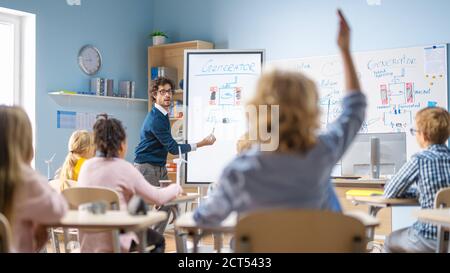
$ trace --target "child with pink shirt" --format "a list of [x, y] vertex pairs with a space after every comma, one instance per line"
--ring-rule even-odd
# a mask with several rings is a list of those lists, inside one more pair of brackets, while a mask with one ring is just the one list
[[31, 168], [30, 164], [34, 155], [32, 143], [32, 133], [31, 124], [27, 115], [21, 107], [0, 105], [0, 213], [4, 214], [11, 224], [13, 237], [11, 252], [36, 252], [44, 246], [48, 238], [45, 224], [56, 223], [61, 219], [69, 208], [64, 198], [50, 187], [46, 178], [39, 174]]
[[[182, 189], [179, 185], [173, 184], [165, 188], [157, 188], [149, 184], [141, 173], [130, 163], [124, 160], [127, 152], [127, 147], [126, 134], [121, 122], [116, 119], [109, 117], [103, 113], [94, 125], [94, 141], [97, 148], [97, 156], [86, 161], [81, 168], [77, 186], [81, 187], [98, 186], [110, 188], [119, 192], [120, 210], [126, 210], [128, 202], [134, 195], [138, 195], [148, 202], [161, 205], [175, 198], [177, 195], [182, 193]], [[106, 232], [102, 233], [91, 233], [80, 231], [81, 252], [112, 252], [113, 248], [112, 243], [111, 233]], [[156, 247], [153, 252], [164, 252], [165, 245], [164, 236], [149, 228], [147, 234], [148, 245], [155, 245]], [[138, 242], [137, 238], [134, 234], [128, 233], [120, 236], [121, 251], [125, 252], [132, 251], [136, 248]]]

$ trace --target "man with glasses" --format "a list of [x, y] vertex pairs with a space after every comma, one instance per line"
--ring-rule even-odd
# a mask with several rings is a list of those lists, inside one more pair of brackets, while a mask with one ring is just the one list
[[[135, 150], [135, 156], [134, 165], [142, 174], [149, 183], [154, 186], [160, 186], [159, 181], [168, 179], [168, 173], [166, 167], [166, 159], [169, 152], [174, 155], [179, 154], [179, 147], [182, 153], [194, 151], [198, 148], [214, 144], [216, 139], [212, 134], [197, 143], [187, 144], [178, 144], [173, 138], [171, 134], [170, 120], [168, 114], [171, 103], [175, 85], [171, 80], [163, 77], [160, 77], [152, 82], [152, 88], [149, 94], [149, 99], [153, 99], [153, 105], [152, 109], [147, 115], [141, 128], [140, 137], [140, 142]], [[155, 230], [161, 234], [163, 234], [167, 225], [169, 218], [155, 226]], [[164, 206], [158, 209], [167, 212], [170, 217], [171, 210], [171, 206]]]
[[135, 166], [144, 176], [149, 183], [155, 186], [160, 186], [159, 181], [168, 179], [167, 169], [165, 168], [168, 152], [174, 155], [179, 154], [179, 146], [181, 149], [181, 153], [185, 153], [193, 151], [200, 147], [212, 145], [216, 140], [214, 136], [210, 135], [198, 143], [186, 144], [178, 144], [172, 137], [168, 114], [171, 103], [175, 85], [171, 80], [163, 77], [160, 77], [152, 82], [152, 87], [149, 96], [154, 102], [152, 109], [147, 115], [142, 126], [140, 136], [140, 142], [136, 148], [135, 153]]

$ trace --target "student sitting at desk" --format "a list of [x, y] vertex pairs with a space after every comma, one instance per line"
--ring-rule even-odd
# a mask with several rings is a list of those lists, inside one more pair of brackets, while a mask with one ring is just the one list
[[[257, 149], [265, 143], [258, 138], [258, 145], [239, 155], [225, 168], [217, 185], [210, 197], [201, 204], [194, 214], [194, 218], [197, 223], [205, 225], [217, 225], [233, 211], [242, 212], [276, 208], [295, 208], [332, 209], [334, 200], [331, 193], [330, 175], [333, 168], [346, 150], [358, 132], [364, 119], [366, 106], [366, 98], [360, 91], [360, 87], [349, 49], [350, 41], [350, 33], [348, 25], [339, 11], [340, 27], [338, 43], [343, 59], [346, 87], [346, 95], [343, 99], [343, 111], [336, 121], [330, 125], [325, 133], [317, 134], [320, 122], [319, 118], [318, 93], [314, 82], [300, 73], [276, 70], [264, 73], [259, 80], [255, 95], [249, 104], [254, 106], [269, 105], [268, 114], [272, 105], [279, 105], [279, 145], [275, 151], [270, 152]], [[270, 113], [266, 119], [249, 119], [249, 128], [269, 128], [275, 126], [275, 120], [270, 122]], [[262, 121], [269, 121], [267, 125]]]
[[[416, 129], [411, 129], [411, 133], [416, 135], [416, 139], [420, 147], [425, 150], [414, 155], [410, 159], [389, 182], [386, 186], [384, 193], [384, 198], [418, 197], [420, 205], [424, 209], [433, 208], [436, 194], [441, 188], [450, 187], [450, 151], [447, 145], [445, 144], [450, 136], [450, 116], [449, 112], [441, 108], [426, 108], [419, 111], [416, 116]], [[417, 222], [411, 227], [395, 231], [388, 236], [385, 241], [385, 250], [388, 252], [435, 252], [437, 245], [437, 227], [426, 223]]]
[[86, 160], [92, 158], [95, 153], [95, 148], [93, 136], [92, 134], [85, 130], [78, 130], [73, 132], [69, 140], [68, 147], [68, 153], [62, 167], [59, 171], [58, 178], [60, 182], [60, 187], [61, 191], [70, 187], [75, 186], [70, 184], [68, 180], [73, 181], [77, 181], [78, 177], [81, 167]]
[[[127, 147], [126, 134], [121, 122], [116, 119], [108, 117], [106, 114], [102, 114], [94, 125], [94, 140], [97, 150], [97, 156], [86, 161], [83, 165], [79, 175], [78, 186], [82, 187], [97, 186], [111, 188], [119, 193], [120, 203], [120, 210], [126, 210], [130, 199], [136, 194], [142, 197], [146, 202], [155, 203], [161, 205], [175, 198], [178, 194], [182, 193], [182, 189], [179, 185], [175, 184], [159, 189], [149, 184], [141, 173], [130, 163], [124, 160], [127, 152]], [[113, 252], [112, 240], [110, 232], [97, 233], [80, 232], [81, 252]], [[165, 248], [164, 237], [160, 234], [152, 229], [148, 229], [147, 236], [147, 245], [155, 245], [153, 252], [163, 253]], [[128, 233], [120, 236], [121, 249], [123, 252], [134, 251], [137, 247], [138, 239], [134, 234]]]
[[47, 231], [44, 225], [57, 222], [62, 218], [68, 209], [67, 203], [63, 196], [53, 190], [48, 184], [47, 179], [32, 169], [30, 165], [33, 157], [32, 134], [32, 127], [27, 115], [23, 109], [18, 107], [0, 106], [0, 211], [10, 222], [12, 229], [12, 252], [35, 252], [44, 247], [47, 241]]

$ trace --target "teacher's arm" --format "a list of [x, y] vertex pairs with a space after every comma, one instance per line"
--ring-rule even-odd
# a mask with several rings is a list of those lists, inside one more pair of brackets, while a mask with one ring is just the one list
[[155, 122], [153, 125], [151, 130], [160, 143], [167, 148], [170, 153], [174, 155], [178, 155], [179, 151], [178, 147], [180, 146], [181, 150], [181, 153], [185, 153], [189, 152], [193, 150], [191, 145], [189, 144], [178, 144], [173, 138], [170, 131], [170, 127], [166, 127], [165, 123], [159, 122]]

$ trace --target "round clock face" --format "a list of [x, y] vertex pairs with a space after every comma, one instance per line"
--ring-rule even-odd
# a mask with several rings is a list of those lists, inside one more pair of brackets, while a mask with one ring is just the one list
[[99, 70], [101, 66], [102, 59], [100, 53], [96, 47], [89, 45], [85, 45], [79, 52], [78, 57], [78, 61], [79, 65], [83, 72], [89, 75], [93, 75], [97, 73]]

